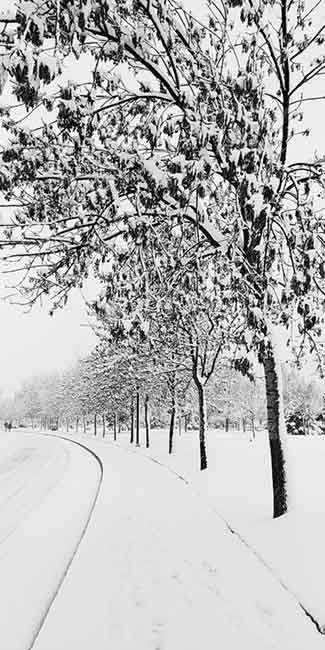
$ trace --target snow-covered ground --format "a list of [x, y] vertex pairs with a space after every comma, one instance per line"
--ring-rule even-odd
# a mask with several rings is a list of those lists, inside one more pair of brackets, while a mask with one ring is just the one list
[[[177, 441], [177, 451], [170, 459], [166, 453], [166, 434], [155, 434], [151, 451], [129, 447], [126, 434], [120, 436], [120, 444], [127, 447], [129, 454], [106, 441], [87, 438], [87, 442], [102, 458], [104, 466], [104, 483], [88, 533], [35, 646], [36, 650], [82, 650], [91, 647], [102, 650], [112, 646], [116, 650], [191, 650], [215, 648], [216, 644], [224, 650], [232, 650], [239, 647], [260, 650], [268, 648], [292, 650], [322, 648], [325, 642], [297, 602], [254, 554], [227, 527], [214, 511], [227, 503], [227, 492], [232, 494], [231, 506], [235, 514], [236, 490], [241, 496], [239, 503], [243, 506], [246, 502], [243, 489], [234, 485], [243, 474], [232, 474], [231, 465], [235, 472], [240, 454], [242, 463], [246, 462], [244, 450], [248, 449], [250, 466], [246, 497], [255, 496], [248, 510], [251, 521], [268, 521], [270, 510], [267, 505], [268, 489], [256, 496], [256, 480], [259, 488], [264, 484], [268, 469], [265, 454], [246, 439], [217, 437], [212, 434], [209, 439], [211, 470], [202, 474], [197, 471], [196, 436], [191, 434]], [[143, 458], [143, 453], [148, 453], [163, 463], [171, 463], [172, 469], [187, 477], [190, 486], [164, 467]], [[219, 467], [219, 481], [224, 484], [226, 477], [228, 482], [218, 503], [212, 498], [216, 493], [216, 460]], [[241, 521], [246, 521], [245, 511], [241, 508]], [[264, 457], [264, 469], [258, 465]]]
[[[16, 516], [16, 528], [7, 549], [12, 563], [0, 584], [1, 608], [5, 605], [9, 620], [4, 637], [0, 629], [3, 650], [90, 650], [213, 650], [218, 646], [223, 650], [317, 650], [324, 647], [325, 640], [298, 603], [299, 599], [321, 617], [323, 604], [321, 580], [318, 576], [325, 564], [318, 564], [314, 583], [310, 573], [320, 561], [321, 541], [313, 539], [315, 522], [322, 520], [322, 497], [325, 481], [322, 470], [325, 448], [322, 440], [291, 440], [299, 486], [296, 513], [272, 523], [270, 507], [270, 472], [265, 435], [261, 434], [254, 444], [241, 434], [226, 437], [212, 431], [209, 436], [209, 469], [201, 474], [198, 470], [197, 432], [176, 439], [176, 453], [168, 457], [166, 433], [152, 432], [152, 449], [129, 447], [127, 434], [121, 434], [117, 444], [112, 442], [111, 432], [105, 441], [85, 436], [78, 437], [100, 457], [103, 468], [102, 483], [96, 462], [70, 442], [26, 433], [15, 434], [11, 451], [6, 438], [1, 448], [3, 460], [16, 465], [16, 481], [25, 493], [28, 482], [28, 462], [34, 464], [33, 477], [44, 475], [32, 499], [25, 498], [25, 509], [20, 519]], [[0, 503], [3, 492], [10, 496], [9, 481], [0, 484]], [[86, 532], [67, 572], [67, 567], [87, 523]], [[8, 583], [13, 597], [5, 604], [5, 587]], [[7, 565], [0, 545], [0, 572]], [[18, 469], [20, 457], [34, 458], [26, 463], [22, 460], [22, 475]], [[89, 514], [99, 485], [98, 497], [89, 523]], [[231, 533], [223, 518], [243, 537]], [[52, 482], [45, 463], [53, 465]], [[323, 533], [320, 522], [316, 534]], [[15, 593], [20, 604], [13, 603]], [[307, 505], [312, 495], [312, 509]], [[297, 530], [303, 536], [297, 541]]]
[[0, 443], [0, 650], [26, 650], [31, 647], [44, 618], [63, 579], [88, 521], [101, 479], [101, 472], [97, 462], [91, 455], [70, 442], [34, 435], [17, 433], [5, 434], [1, 432]]
[[[320, 628], [325, 628], [325, 452], [325, 437], [289, 437], [288, 441], [295, 493], [295, 507], [288, 515], [272, 521], [271, 466], [266, 432], [258, 432], [255, 442], [250, 442], [249, 436], [239, 432], [232, 434], [210, 431], [208, 437], [208, 470], [202, 473], [198, 469], [198, 434], [194, 432], [175, 437], [175, 453], [169, 457], [167, 450], [167, 433], [152, 431], [150, 450], [134, 449], [135, 453], [145, 453], [160, 461], [187, 478], [197, 493], [201, 494], [260, 557], [287, 588], [316, 620]], [[126, 435], [120, 437], [119, 443], [129, 448]]]

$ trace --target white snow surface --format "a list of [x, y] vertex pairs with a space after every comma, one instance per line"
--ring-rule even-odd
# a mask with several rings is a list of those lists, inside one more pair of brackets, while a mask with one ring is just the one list
[[32, 647], [33, 641], [60, 584], [84, 530], [95, 499], [101, 477], [100, 467], [91, 455], [70, 442], [38, 435], [17, 433], [5, 434], [1, 432], [0, 443], [0, 650], [26, 650]]
[[[103, 482], [94, 513], [83, 541], [34, 646], [35, 650], [108, 650], [210, 650], [220, 647], [224, 650], [272, 650], [315, 650], [324, 646], [324, 639], [300, 607], [295, 596], [289, 593], [263, 563], [227, 526], [217, 512], [208, 489], [208, 472], [200, 475], [188, 465], [188, 483], [160, 463], [170, 460], [157, 444], [148, 453], [160, 458], [159, 462], [146, 458], [143, 449], [131, 451], [123, 434], [122, 448], [107, 441], [85, 439], [102, 459], [104, 470]], [[180, 442], [188, 452], [194, 442], [193, 435]], [[196, 495], [199, 482], [201, 488], [206, 484], [206, 494]], [[244, 441], [254, 457], [255, 447]], [[186, 454], [178, 456], [186, 465]], [[178, 464], [174, 455], [171, 464]], [[167, 444], [167, 435], [162, 443]]]
[[[167, 434], [153, 431], [151, 449], [130, 447], [127, 434], [121, 434], [117, 444], [112, 442], [111, 431], [105, 441], [84, 435], [76, 438], [98, 454], [103, 466], [102, 483], [97, 461], [73, 443], [46, 436], [23, 433], [1, 436], [0, 443], [0, 536], [0, 647], [4, 650], [190, 650], [239, 650], [317, 650], [324, 647], [325, 641], [299, 604], [309, 607], [321, 618], [323, 614], [324, 530], [322, 511], [325, 439], [290, 439], [296, 465], [299, 509], [275, 522], [271, 518], [271, 480], [266, 436], [261, 432], [253, 443], [242, 433], [226, 436], [214, 431], [208, 435], [209, 469], [203, 473], [198, 470], [198, 432], [192, 432], [175, 438], [175, 453], [169, 456]], [[236, 532], [232, 535], [226, 520]]]
[[[165, 464], [188, 479], [191, 485], [228, 523], [269, 568], [277, 579], [287, 588], [315, 619], [321, 629], [325, 630], [325, 514], [324, 498], [325, 490], [325, 436], [287, 436], [287, 445], [290, 456], [291, 483], [295, 494], [295, 507], [286, 515], [276, 520], [272, 520], [272, 480], [267, 432], [259, 431], [255, 442], [250, 442], [249, 436], [239, 432], [228, 434], [210, 430], [207, 437], [208, 449], [208, 470], [203, 472], [198, 471], [198, 431], [175, 437], [175, 453], [169, 456], [166, 449], [167, 444], [166, 435], [152, 433], [152, 446], [149, 450], [135, 449], [135, 453], [145, 453]], [[122, 439], [123, 446], [127, 446], [126, 435]]]

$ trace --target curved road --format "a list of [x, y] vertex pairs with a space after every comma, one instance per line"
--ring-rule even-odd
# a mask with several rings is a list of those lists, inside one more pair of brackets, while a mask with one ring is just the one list
[[70, 442], [34, 434], [16, 433], [1, 434], [0, 442], [0, 647], [4, 650], [26, 650], [32, 646], [60, 586], [88, 525], [101, 483], [102, 473], [100, 465], [93, 454]]

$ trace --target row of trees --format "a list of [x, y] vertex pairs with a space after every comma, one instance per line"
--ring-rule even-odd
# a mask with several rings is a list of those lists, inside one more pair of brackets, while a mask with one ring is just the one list
[[[145, 433], [145, 445], [150, 447], [150, 429], [157, 428], [168, 430], [168, 451], [172, 453], [175, 430], [181, 432], [199, 428], [200, 412], [197, 390], [189, 374], [181, 380], [176, 372], [177, 380], [171, 383], [169, 374], [155, 363], [140, 358], [126, 359], [97, 350], [68, 371], [33, 377], [25, 381], [11, 399], [0, 399], [0, 418], [4, 421], [13, 421], [16, 426], [22, 425], [45, 429], [75, 431], [83, 434], [90, 430], [95, 435], [106, 435], [111, 431], [116, 441], [118, 431], [129, 432], [130, 442], [140, 443], [140, 427]], [[249, 431], [252, 440], [255, 436], [255, 428], [264, 428], [266, 416], [264, 383], [262, 377], [254, 382], [227, 367], [218, 367], [206, 391], [207, 417], [207, 427], [222, 429], [226, 432], [233, 430]], [[322, 384], [314, 379], [308, 379], [293, 369], [286, 369], [284, 376], [284, 404], [288, 432], [292, 434], [324, 434], [324, 390]], [[170, 389], [173, 384], [176, 388], [175, 393]]]
[[[2, 225], [4, 258], [20, 276], [19, 289], [29, 305], [46, 294], [52, 297], [54, 308], [65, 304], [71, 287], [81, 286], [91, 269], [102, 281], [105, 289], [95, 308], [102, 319], [108, 310], [107, 336], [133, 348], [145, 336], [151, 353], [158, 332], [168, 322], [167, 338], [176, 356], [186, 348], [199, 398], [201, 461], [204, 467], [205, 387], [224, 348], [244, 373], [252, 372], [252, 356], [256, 356], [264, 367], [274, 498], [274, 517], [286, 512], [290, 498], [285, 456], [285, 427], [280, 370], [273, 327], [294, 325], [299, 357], [308, 348], [322, 361], [317, 342], [324, 320], [324, 225], [318, 203], [324, 184], [324, 159], [320, 156], [305, 160], [291, 147], [293, 140], [309, 133], [308, 127], [301, 128], [305, 103], [322, 99], [321, 85], [325, 62], [323, 26], [318, 23], [319, 2], [309, 9], [299, 0], [272, 2], [245, 0], [208, 0], [208, 15], [198, 20], [176, 0], [93, 0], [84, 4], [76, 0], [17, 0], [17, 11], [1, 19], [1, 85], [11, 93], [11, 100], [0, 108], [7, 141], [1, 152], [0, 188], [13, 216]], [[70, 65], [81, 77], [71, 82]]]
[[[12, 420], [16, 424], [48, 429], [72, 429], [83, 434], [90, 428], [93, 433], [105, 435], [112, 428], [115, 440], [118, 431], [129, 431], [130, 441], [139, 444], [140, 426], [145, 432], [145, 445], [150, 445], [150, 429], [160, 427], [168, 430], [168, 451], [172, 454], [175, 431], [199, 429], [200, 411], [197, 389], [189, 374], [181, 377], [178, 371], [166, 372], [166, 368], [142, 358], [123, 359], [97, 349], [88, 357], [80, 361], [72, 368], [64, 373], [39, 376], [25, 381], [12, 398], [0, 402], [0, 417], [4, 420]], [[206, 393], [207, 419], [212, 427], [223, 427], [225, 431], [233, 429], [250, 430], [255, 436], [255, 425], [263, 426], [265, 419], [265, 409], [263, 389], [259, 382], [254, 384], [234, 371], [219, 367]]]

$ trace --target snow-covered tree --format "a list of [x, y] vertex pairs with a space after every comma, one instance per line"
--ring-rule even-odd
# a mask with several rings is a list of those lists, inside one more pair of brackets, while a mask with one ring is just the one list
[[[135, 246], [134, 256], [126, 253], [124, 264], [121, 260], [121, 253], [117, 253], [111, 271], [102, 276], [104, 288], [95, 304], [95, 310], [115, 340], [124, 341], [136, 351], [147, 344], [147, 356], [156, 360], [156, 370], [165, 375], [171, 399], [171, 414], [169, 448], [171, 454], [177, 400], [177, 385], [185, 382], [183, 376], [192, 378], [198, 392], [199, 415], [200, 464], [202, 470], [207, 467], [205, 436], [206, 432], [206, 387], [212, 376], [220, 357], [230, 351], [231, 345], [244, 343], [244, 325], [230, 290], [226, 291], [228, 276], [225, 271], [226, 264], [213, 257], [205, 257], [205, 249], [197, 248], [197, 237], [184, 230], [181, 234], [167, 233], [157, 226], [158, 240], [148, 235], [145, 249]], [[197, 250], [193, 257], [193, 247]], [[223, 289], [218, 288], [223, 282]]]
[[[95, 331], [101, 340], [103, 349], [115, 349], [120, 361], [116, 367], [118, 373], [123, 375], [123, 385], [128, 392], [131, 411], [131, 442], [134, 442], [134, 423], [136, 431], [135, 440], [139, 445], [140, 425], [140, 395], [144, 404], [146, 436], [146, 446], [149, 446], [149, 432], [150, 428], [149, 405], [165, 404], [170, 406], [169, 452], [172, 453], [176, 411], [179, 392], [184, 390], [184, 367], [180, 368], [175, 356], [175, 348], [171, 348], [171, 337], [160, 331], [161, 322], [155, 330], [155, 336], [149, 329], [148, 313], [138, 305], [148, 300], [148, 294], [137, 293], [138, 282], [129, 283], [130, 277], [125, 269], [118, 283], [115, 272], [105, 276], [105, 288], [101, 293], [100, 298], [91, 305], [91, 310], [96, 318]], [[137, 272], [135, 266], [127, 269], [134, 278]]]
[[[289, 151], [293, 136], [300, 133], [305, 103], [318, 96], [313, 93], [325, 67], [323, 28], [317, 21], [317, 5], [310, 10], [299, 0], [255, 4], [249, 0], [209, 1], [209, 18], [202, 24], [173, 0], [98, 1], [82, 4], [78, 1], [18, 0], [15, 24], [2, 31], [2, 42], [7, 54], [1, 58], [1, 79], [10, 78], [15, 96], [27, 109], [27, 115], [2, 107], [3, 125], [8, 131], [9, 144], [2, 152], [1, 188], [6, 198], [19, 207], [11, 227], [4, 230], [3, 245], [16, 248], [6, 257], [23, 261], [29, 277], [26, 287], [28, 301], [35, 301], [43, 293], [52, 293], [55, 304], [63, 304], [71, 287], [81, 284], [91, 263], [97, 268], [110, 257], [111, 244], [122, 236], [129, 247], [139, 240], [145, 245], [146, 233], [163, 220], [170, 227], [193, 223], [211, 249], [232, 262], [232, 288], [247, 323], [249, 343], [255, 348], [265, 369], [268, 422], [274, 486], [274, 516], [285, 513], [288, 503], [284, 437], [285, 431], [280, 377], [272, 329], [279, 322], [287, 325], [293, 313], [299, 318], [300, 337], [316, 350], [316, 336], [323, 319], [323, 230], [321, 214], [314, 209], [315, 198], [323, 184], [323, 159], [303, 160]], [[82, 71], [82, 82], [69, 82], [68, 62], [74, 58]], [[40, 115], [35, 130], [31, 128], [31, 113]]]
[[321, 430], [319, 418], [323, 410], [324, 390], [322, 383], [314, 377], [306, 376], [301, 372], [292, 369], [286, 371], [284, 375], [284, 393], [285, 415], [288, 429], [288, 433], [308, 435], [319, 433]]
[[14, 394], [14, 403], [16, 412], [22, 417], [28, 420], [32, 427], [36, 426], [37, 419], [40, 418], [42, 406], [39, 394], [39, 377], [24, 381], [20, 389]]

